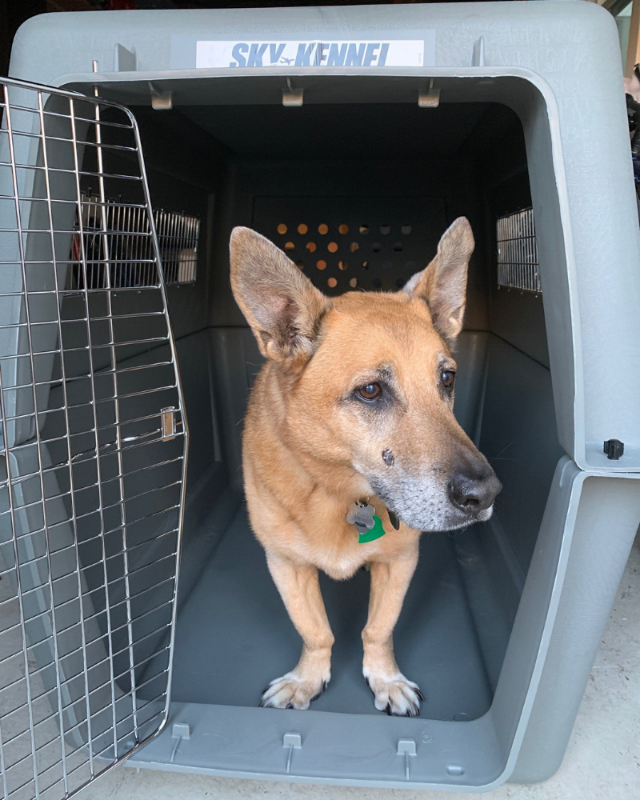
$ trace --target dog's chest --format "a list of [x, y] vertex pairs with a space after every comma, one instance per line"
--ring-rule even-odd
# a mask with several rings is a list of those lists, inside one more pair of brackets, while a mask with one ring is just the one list
[[326, 553], [315, 553], [311, 555], [311, 559], [316, 566], [335, 580], [341, 580], [349, 578], [359, 569], [372, 559], [374, 553], [353, 552], [347, 551], [333, 557]]
[[312, 535], [304, 537], [301, 555], [336, 580], [347, 579], [368, 562], [383, 554], [386, 549], [384, 540], [387, 536], [372, 542], [359, 544], [359, 534], [355, 527], [343, 521], [327, 527], [323, 532], [315, 530]]

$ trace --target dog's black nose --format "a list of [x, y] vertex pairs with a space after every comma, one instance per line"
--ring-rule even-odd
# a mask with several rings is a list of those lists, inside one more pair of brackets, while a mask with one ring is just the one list
[[454, 473], [449, 484], [449, 496], [452, 503], [461, 510], [472, 515], [476, 514], [490, 507], [503, 487], [494, 472], [488, 464], [481, 464], [475, 467], [468, 465]]

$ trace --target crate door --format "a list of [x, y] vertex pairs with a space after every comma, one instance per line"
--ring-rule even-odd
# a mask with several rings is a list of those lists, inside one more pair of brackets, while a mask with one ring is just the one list
[[168, 707], [187, 442], [181, 393], [155, 232], [136, 122], [125, 108], [96, 99], [5, 79], [0, 82], [0, 628], [0, 785], [5, 799], [65, 798], [134, 750], [165, 723]]

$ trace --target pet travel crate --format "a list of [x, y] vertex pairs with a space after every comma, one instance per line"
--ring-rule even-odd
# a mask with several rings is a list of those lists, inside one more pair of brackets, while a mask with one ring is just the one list
[[[3, 631], [0, 636], [0, 723], [4, 792], [9, 798], [62, 797], [128, 754], [136, 767], [350, 785], [476, 789], [548, 778], [560, 763], [640, 516], [640, 247], [616, 28], [606, 11], [584, 1], [319, 8], [48, 14], [26, 22], [15, 37], [10, 75], [23, 83], [6, 83], [0, 149], [2, 417], [6, 474], [0, 487]], [[477, 242], [470, 270], [465, 328], [459, 340], [456, 414], [505, 484], [491, 521], [454, 534], [427, 534], [395, 634], [397, 663], [426, 693], [419, 718], [393, 718], [376, 712], [361, 673], [361, 630], [367, 615], [368, 575], [321, 583], [336, 641], [330, 687], [306, 712], [258, 708], [263, 686], [295, 665], [301, 645], [267, 571], [264, 554], [250, 532], [242, 492], [240, 425], [261, 356], [229, 289], [228, 239], [234, 225], [250, 225], [280, 245], [322, 291], [396, 290], [429, 261], [446, 226], [460, 214], [469, 217]], [[180, 587], [176, 610], [175, 577], [181, 547]], [[185, 416], [191, 433], [187, 465]]]

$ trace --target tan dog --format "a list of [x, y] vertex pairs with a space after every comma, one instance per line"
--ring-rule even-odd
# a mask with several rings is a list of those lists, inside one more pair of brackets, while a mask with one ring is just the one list
[[[231, 235], [231, 277], [233, 292], [267, 360], [254, 385], [245, 424], [243, 447], [244, 481], [252, 528], [266, 551], [268, 567], [303, 643], [301, 659], [293, 671], [273, 681], [263, 694], [261, 706], [306, 709], [328, 684], [333, 639], [319, 587], [318, 568], [337, 580], [350, 578], [362, 565], [370, 565], [371, 589], [368, 620], [363, 632], [364, 654], [363, 673], [375, 697], [375, 708], [399, 715], [418, 715], [421, 691], [400, 672], [394, 658], [392, 634], [417, 562], [420, 531], [447, 531], [488, 519], [501, 486], [490, 466], [457, 423], [452, 413], [456, 365], [450, 350], [462, 326], [466, 295], [467, 266], [475, 244], [468, 221], [460, 217], [443, 235], [433, 262], [397, 293], [351, 292], [331, 300], [318, 291], [277, 246], [248, 228], [236, 228]], [[346, 515], [355, 501], [368, 498], [382, 521], [386, 535], [363, 544]], [[388, 509], [401, 519], [398, 531], [391, 523]]]

